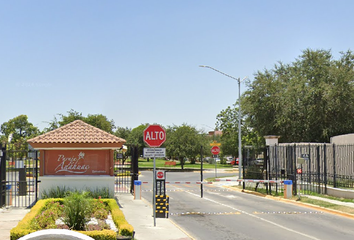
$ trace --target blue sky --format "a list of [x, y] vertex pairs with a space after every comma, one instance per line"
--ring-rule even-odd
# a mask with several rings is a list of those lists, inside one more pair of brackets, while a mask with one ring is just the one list
[[[271, 68], [279, 61], [291, 64], [306, 48], [331, 50], [336, 59], [340, 51], [354, 50], [353, 12], [354, 1], [303, 1], [274, 1], [270, 0], [248, 1], [169, 0], [159, 1], [100, 1], [78, 0], [8, 1], [2, 0], [0, 4], [0, 124], [25, 113], [31, 122], [42, 130], [58, 114], [64, 114], [71, 109], [86, 114], [102, 114], [114, 120], [116, 126], [133, 128], [145, 123], [158, 123], [164, 126], [179, 125], [186, 123], [204, 131], [214, 129], [217, 113], [235, 103], [238, 97], [238, 86], [237, 81], [198, 65], [208, 65], [237, 78], [249, 77], [252, 82], [255, 72]], [[247, 88], [243, 83], [241, 93]]]

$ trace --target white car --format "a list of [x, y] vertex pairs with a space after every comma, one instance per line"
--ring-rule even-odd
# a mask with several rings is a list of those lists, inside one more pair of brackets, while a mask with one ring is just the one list
[[257, 158], [255, 161], [255, 165], [256, 165], [260, 166], [264, 164], [264, 159], [262, 158]]

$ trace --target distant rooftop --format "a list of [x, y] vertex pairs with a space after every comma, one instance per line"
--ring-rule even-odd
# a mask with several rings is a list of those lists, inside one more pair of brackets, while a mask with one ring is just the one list
[[221, 136], [222, 135], [222, 131], [214, 130], [216, 131], [209, 131], [209, 136]]

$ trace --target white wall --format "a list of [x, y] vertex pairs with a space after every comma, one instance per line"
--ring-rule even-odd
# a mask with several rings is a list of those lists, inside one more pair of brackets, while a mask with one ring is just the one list
[[114, 176], [98, 176], [94, 175], [80, 176], [72, 176], [66, 175], [68, 176], [43, 176], [39, 177], [40, 182], [39, 185], [39, 199], [43, 191], [47, 192], [54, 188], [58, 187], [63, 188], [63, 187], [72, 189], [83, 190], [89, 189], [94, 190], [101, 188], [108, 188], [111, 193], [114, 194], [114, 188], [115, 184], [114, 183], [115, 179]]
[[343, 144], [341, 145], [349, 144], [347, 145], [352, 144], [354, 144], [354, 134], [352, 133], [350, 134], [339, 135], [337, 136], [331, 137], [330, 142], [333, 144], [340, 144], [338, 145]]

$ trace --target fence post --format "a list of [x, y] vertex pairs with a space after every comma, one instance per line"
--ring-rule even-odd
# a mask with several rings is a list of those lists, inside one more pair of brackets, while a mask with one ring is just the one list
[[309, 143], [309, 149], [308, 153], [309, 152], [308, 167], [309, 171], [308, 169], [308, 183], [311, 187], [311, 192], [312, 190], [312, 176], [311, 161], [311, 146]]
[[134, 181], [137, 180], [138, 180], [138, 171], [139, 173], [138, 166], [138, 157], [139, 159], [138, 151], [138, 147], [136, 146], [132, 146], [131, 167], [130, 165], [131, 176], [130, 193], [133, 193], [134, 191]]
[[[278, 178], [278, 165], [277, 150], [277, 144], [275, 144], [273, 148], [274, 161], [275, 167], [275, 179], [277, 182]], [[276, 183], [276, 195], [278, 192], [278, 183]]]
[[335, 144], [333, 144], [333, 187], [336, 188], [336, 166], [335, 168], [336, 164], [336, 151]]
[[35, 154], [35, 183], [34, 181], [35, 187], [35, 202], [39, 201], [38, 200], [38, 184], [40, 181], [38, 179], [38, 170], [39, 172], [38, 165], [38, 153], [36, 149]]
[[[245, 171], [246, 173], [245, 168], [246, 164], [244, 163], [247, 162], [243, 159], [241, 159], [243, 160], [239, 159], [239, 170], [242, 169], [242, 178], [245, 179]], [[245, 155], [245, 151], [244, 153], [245, 149], [240, 150], [243, 151], [242, 156], [240, 157], [244, 158], [246, 154]], [[245, 189], [245, 181], [242, 181], [243, 189], [244, 191]], [[242, 164], [240, 167], [240, 163], [242, 160]]]
[[324, 182], [325, 187], [324, 189], [326, 195], [327, 193], [327, 152], [326, 145], [324, 142]]
[[294, 174], [293, 187], [294, 194], [296, 197], [297, 193], [297, 175], [296, 177], [297, 172], [296, 165], [296, 150], [297, 148], [295, 143], [294, 145], [292, 157], [294, 158], [292, 158], [293, 170]]
[[321, 180], [320, 175], [321, 177], [320, 172], [320, 150], [318, 145], [316, 148], [317, 167], [317, 185], [318, 183], [317, 192], [319, 194], [321, 194]]
[[[266, 161], [266, 166], [265, 164], [266, 170], [266, 180], [270, 180], [270, 163], [269, 154], [270, 148], [268, 145], [264, 150], [264, 159], [262, 160]], [[269, 182], [267, 185], [267, 195], [268, 193], [268, 187], [269, 189], [269, 193], [271, 196], [271, 185]]]
[[6, 203], [6, 158], [5, 156], [6, 144], [3, 148], [3, 146], [0, 142], [0, 207], [3, 207]]

